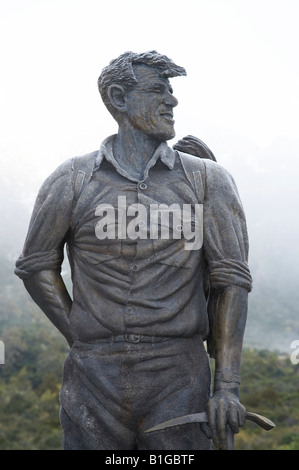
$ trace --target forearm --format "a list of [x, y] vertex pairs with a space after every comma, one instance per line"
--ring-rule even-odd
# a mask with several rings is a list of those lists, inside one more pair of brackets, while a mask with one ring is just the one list
[[61, 276], [57, 271], [48, 270], [39, 272], [28, 279], [24, 280], [24, 284], [28, 292], [34, 301], [41, 309], [55, 326], [63, 335], [71, 346], [72, 340], [69, 328], [69, 313], [71, 309], [72, 302]]
[[236, 286], [235, 285], [218, 292], [213, 321], [213, 337], [215, 352], [215, 370], [214, 391], [227, 390], [232, 392], [239, 396], [240, 371], [241, 357], [244, 333], [247, 315], [248, 293], [244, 288]]

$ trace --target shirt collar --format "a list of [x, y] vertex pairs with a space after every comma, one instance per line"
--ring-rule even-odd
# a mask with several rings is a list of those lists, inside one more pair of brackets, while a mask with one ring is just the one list
[[[113, 143], [116, 136], [117, 135], [113, 135], [106, 138], [102, 143], [96, 159], [94, 170], [95, 171], [99, 169], [102, 163], [104, 158], [111, 163], [120, 174], [125, 177], [132, 180], [137, 181], [137, 180], [129, 175], [124, 169], [120, 167], [113, 154]], [[144, 178], [145, 180], [148, 175], [149, 170], [156, 164], [159, 158], [171, 171], [173, 169], [175, 161], [175, 152], [166, 142], [162, 142], [158, 147], [155, 152], [151, 159], [148, 163], [145, 170]]]

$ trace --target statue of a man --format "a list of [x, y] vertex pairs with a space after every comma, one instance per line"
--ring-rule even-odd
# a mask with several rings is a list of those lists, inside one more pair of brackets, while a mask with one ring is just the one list
[[[173, 110], [178, 105], [168, 78], [187, 74], [184, 69], [155, 50], [140, 54], [127, 52], [111, 62], [101, 73], [97, 84], [104, 103], [118, 124], [118, 133], [105, 139], [98, 151], [66, 161], [44, 183], [37, 198], [23, 252], [16, 264], [16, 274], [22, 279], [29, 294], [68, 341], [70, 352], [65, 362], [60, 399], [64, 449], [136, 450], [185, 450], [210, 449], [212, 439], [218, 448], [227, 448], [227, 424], [235, 434], [245, 421], [245, 409], [239, 401], [240, 361], [247, 309], [247, 297], [251, 287], [251, 278], [247, 263], [248, 243], [244, 213], [234, 181], [227, 171], [214, 161], [201, 159], [169, 147], [166, 142], [175, 136]], [[147, 434], [143, 431], [158, 423], [175, 417], [207, 410], [210, 428], [195, 423]], [[72, 274], [73, 294], [70, 298], [60, 273], [66, 244]], [[214, 388], [212, 394], [209, 358], [205, 346], [206, 339], [215, 362]]]

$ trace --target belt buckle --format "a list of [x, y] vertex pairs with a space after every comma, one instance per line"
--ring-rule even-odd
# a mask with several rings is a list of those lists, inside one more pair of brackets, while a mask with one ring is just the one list
[[139, 334], [125, 334], [125, 341], [129, 342], [130, 343], [139, 343], [141, 338], [141, 335]]

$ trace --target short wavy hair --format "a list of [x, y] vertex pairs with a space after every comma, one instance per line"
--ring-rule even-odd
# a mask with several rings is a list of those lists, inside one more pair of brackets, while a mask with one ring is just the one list
[[121, 85], [126, 91], [132, 89], [137, 82], [133, 68], [134, 65], [147, 65], [153, 67], [158, 70], [159, 74], [163, 77], [168, 78], [179, 76], [186, 75], [186, 71], [184, 68], [177, 65], [168, 57], [154, 50], [142, 53], [136, 53], [129, 51], [122, 54], [117, 58], [111, 61], [102, 71], [98, 79], [98, 88], [105, 106], [116, 120], [119, 112], [112, 105], [108, 96], [108, 89], [110, 85], [115, 84]]

